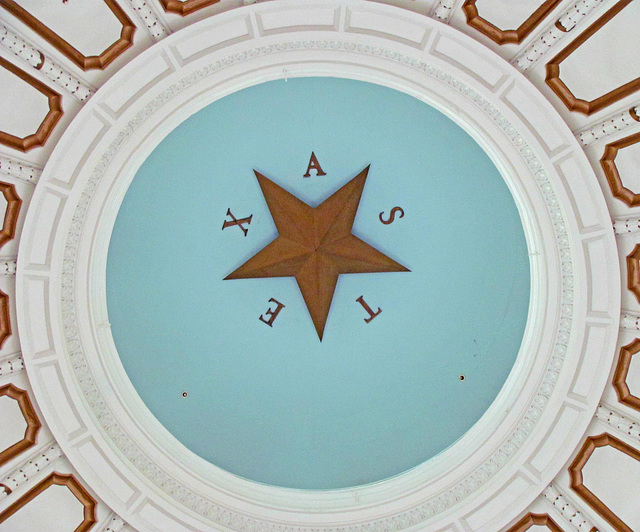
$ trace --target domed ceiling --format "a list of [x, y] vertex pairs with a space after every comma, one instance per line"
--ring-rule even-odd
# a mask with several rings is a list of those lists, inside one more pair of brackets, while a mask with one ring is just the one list
[[0, 530], [355, 532], [401, 530], [444, 532], [640, 530], [640, 356], [640, 128], [640, 82], [635, 31], [640, 5], [632, 0], [390, 0], [243, 0], [0, 0], [0, 200], [4, 221], [0, 236]]

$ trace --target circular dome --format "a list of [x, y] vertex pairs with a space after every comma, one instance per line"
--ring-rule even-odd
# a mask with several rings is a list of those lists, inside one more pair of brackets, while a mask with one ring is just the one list
[[[306, 2], [302, 8], [287, 0], [234, 10], [190, 26], [148, 49], [107, 82], [79, 113], [53, 152], [32, 201], [45, 209], [30, 209], [20, 250], [17, 282], [19, 323], [25, 361], [37, 397], [56, 397], [55, 401], [42, 401], [43, 413], [66, 456], [105, 502], [136, 528], [167, 530], [252, 530], [396, 528], [445, 529], [463, 518], [473, 530], [497, 530], [515, 518], [523, 505], [538, 496], [570, 456], [591, 418], [581, 413], [595, 411], [598, 393], [587, 396], [577, 411], [573, 406], [574, 384], [600, 391], [605, 379], [585, 369], [603, 364], [603, 353], [612, 356], [617, 330], [616, 319], [598, 320], [602, 313], [615, 317], [619, 309], [618, 264], [606, 206], [582, 149], [549, 104], [520, 73], [481, 45], [446, 26], [407, 11], [368, 2]], [[530, 274], [530, 306], [520, 351], [504, 386], [481, 418], [455, 444], [402, 474], [366, 485], [330, 490], [296, 489], [265, 485], [230, 473], [189, 451], [157, 421], [130, 382], [120, 359], [109, 322], [107, 290], [107, 259], [110, 236], [127, 190], [136, 188], [134, 177], [156, 147], [188, 117], [238, 91], [275, 79], [334, 77], [375, 83], [428, 103], [461, 126], [488, 155], [515, 201], [528, 247]], [[247, 161], [249, 191], [259, 193], [250, 173], [254, 168], [286, 190], [286, 178], [299, 175], [311, 160], [308, 146], [300, 167], [268, 167], [260, 161]], [[376, 184], [374, 155], [354, 167], [339, 167], [340, 183], [303, 198], [311, 209], [371, 163], [367, 186]], [[380, 303], [359, 292], [374, 314], [379, 306], [383, 313], [360, 326], [364, 332], [393, 320], [393, 304]], [[384, 255], [403, 265], [405, 238], [396, 237], [383, 247]], [[446, 326], [463, 329], [474, 309], [466, 298]], [[451, 386], [474, 385], [474, 372], [451, 367]], [[182, 383], [172, 392], [180, 406], [199, 397]], [[270, 330], [276, 336], [288, 313], [305, 318], [287, 304]], [[340, 21], [323, 28], [308, 25], [309, 8], [320, 18]], [[252, 251], [229, 259], [229, 274], [250, 258]], [[568, 179], [560, 168], [559, 157], [582, 177], [581, 181]], [[325, 337], [343, 322], [329, 312]], [[280, 10], [287, 13], [276, 28], [264, 22]], [[588, 229], [578, 200], [590, 197]], [[449, 224], [469, 219], [451, 207]], [[612, 273], [595, 288], [592, 272]], [[338, 164], [317, 149], [320, 165]], [[542, 116], [550, 135], [540, 136], [536, 130]], [[217, 231], [219, 237], [241, 232], [240, 226]], [[415, 272], [378, 274], [398, 280]], [[386, 209], [375, 207], [376, 215], [401, 204], [391, 200]], [[387, 228], [409, 221], [410, 211]], [[460, 254], [471, 270], [475, 257]], [[228, 286], [253, 283], [236, 278]], [[245, 214], [226, 204], [237, 219]], [[380, 289], [394, 292], [386, 279]], [[355, 298], [356, 310], [368, 312]], [[312, 363], [327, 363], [319, 356]]]
[[[155, 149], [135, 175], [118, 214], [107, 259], [107, 300], [111, 327], [118, 353], [135, 389], [160, 423], [188, 448], [215, 465], [249, 479], [283, 487], [315, 489], [342, 488], [382, 480], [421, 464], [459, 439], [487, 410], [506, 380], [520, 348], [529, 306], [529, 256], [517, 208], [501, 175], [483, 150], [457, 124], [416, 98], [385, 87], [348, 79], [310, 77], [268, 82], [238, 92], [214, 102], [178, 126]], [[306, 286], [293, 277], [303, 266], [297, 263], [289, 275], [230, 280], [227, 275], [279, 237], [269, 209], [278, 221], [279, 211], [263, 197], [254, 168], [315, 209], [365, 167], [369, 168], [351, 232], [379, 251], [411, 271], [349, 273], [339, 276], [321, 341], [306, 306]], [[319, 166], [305, 175], [312, 153]], [[271, 322], [266, 311], [283, 305]], [[461, 316], [461, 304], [475, 309]], [[182, 390], [189, 390], [189, 401], [181, 401]]]

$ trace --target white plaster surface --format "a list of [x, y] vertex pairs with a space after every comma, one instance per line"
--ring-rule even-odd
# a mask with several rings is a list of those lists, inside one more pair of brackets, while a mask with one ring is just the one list
[[627, 289], [628, 275], [627, 260], [627, 256], [632, 253], [638, 241], [637, 235], [633, 233], [629, 234], [625, 234], [618, 237], [619, 263], [624, 276], [621, 281], [623, 290], [621, 296], [622, 308], [630, 310], [633, 312], [640, 312], [640, 303], [634, 293]]
[[55, 2], [38, 0], [18, 0], [18, 4], [34, 16], [79, 51], [86, 56], [99, 55], [103, 52], [120, 37], [122, 26], [111, 10], [103, 0], [69, 0], [65, 3], [60, 0]]
[[615, 160], [615, 163], [623, 185], [634, 193], [640, 193], [640, 142], [618, 150]]
[[8, 203], [4, 196], [4, 195], [0, 194], [0, 227], [4, 219], [8, 205]]
[[640, 17], [640, 4], [633, 1], [560, 64], [560, 78], [577, 97], [589, 101], [595, 99], [640, 76], [640, 64], [637, 60], [637, 21]]
[[640, 398], [640, 354], [637, 354], [633, 356], [632, 355], [630, 364], [626, 381], [630, 391], [632, 395]]
[[27, 425], [17, 401], [7, 396], [0, 396], [0, 452], [6, 449], [12, 445], [23, 439]]
[[605, 446], [596, 449], [583, 469], [583, 484], [611, 510], [633, 530], [640, 530], [640, 507], [637, 502], [638, 487], [640, 483], [640, 462], [620, 451], [610, 446]]
[[84, 506], [66, 486], [52, 485], [33, 500], [0, 525], [0, 529], [12, 532], [57, 532], [74, 530], [83, 520]]
[[0, 130], [20, 138], [36, 133], [40, 125], [49, 111], [49, 106], [47, 97], [32, 86], [5, 68], [0, 68], [0, 85], [1, 89], [0, 106]]
[[476, 6], [481, 17], [502, 30], [516, 29], [533, 14], [533, 12], [542, 5], [540, 0], [477, 0]]

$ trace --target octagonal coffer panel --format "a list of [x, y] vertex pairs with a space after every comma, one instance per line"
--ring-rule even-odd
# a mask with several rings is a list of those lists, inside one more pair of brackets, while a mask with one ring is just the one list
[[115, 0], [84, 0], [80, 2], [42, 2], [38, 0], [2, 0], [0, 6], [25, 24], [83, 70], [96, 69], [104, 69], [132, 45], [136, 27], [128, 16]]
[[[12, 384], [8, 384], [0, 387], [0, 398], [4, 398], [3, 404], [9, 408], [5, 401], [8, 399], [15, 401], [15, 406], [5, 411], [4, 408], [0, 408], [0, 426], [3, 426], [3, 439], [7, 438], [7, 434], [11, 434], [15, 437], [9, 440], [16, 438], [19, 433], [22, 432], [22, 437], [11, 443], [7, 447], [0, 449], [0, 466], [1, 466], [31, 447], [36, 443], [37, 435], [41, 427], [41, 424], [31, 402], [28, 392], [19, 388]], [[18, 411], [24, 422], [24, 427], [21, 428], [16, 426], [17, 419], [15, 415]], [[3, 420], [3, 415], [7, 415], [8, 419]]]
[[[640, 70], [637, 65], [634, 40], [636, 35], [633, 30], [635, 22], [640, 15], [640, 5], [632, 0], [620, 0], [546, 64], [546, 82], [569, 110], [590, 115], [615, 103], [640, 89]], [[600, 57], [601, 63], [592, 61], [594, 57]], [[606, 54], [598, 53], [606, 50]]]
[[38, 528], [42, 530], [73, 530], [77, 532], [88, 532], [97, 521], [96, 516], [96, 510], [97, 502], [73, 475], [54, 472], [50, 474], [0, 513], [0, 524], [8, 530], [25, 530], [37, 523]]
[[62, 115], [61, 96], [46, 85], [12, 63], [0, 57], [0, 83], [3, 87], [4, 96], [0, 102], [0, 143], [17, 150], [24, 152], [43, 145], [53, 130]]

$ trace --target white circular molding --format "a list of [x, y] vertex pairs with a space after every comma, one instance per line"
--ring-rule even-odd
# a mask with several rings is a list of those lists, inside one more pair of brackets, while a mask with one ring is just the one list
[[[593, 417], [607, 374], [596, 369], [611, 366], [617, 334], [620, 304], [620, 273], [612, 226], [596, 178], [575, 138], [544, 97], [512, 66], [470, 38], [439, 22], [401, 9], [361, 0], [281, 0], [248, 6], [203, 20], [159, 42], [123, 68], [89, 100], [57, 144], [37, 187], [26, 219], [18, 260], [17, 287], [18, 323], [25, 363], [37, 400], [55, 437], [75, 468], [110, 507], [139, 530], [333, 531], [443, 530], [457, 522], [469, 530], [497, 530], [513, 519], [539, 495], [566, 462]], [[531, 258], [531, 302], [524, 340], [515, 366], [494, 404], [467, 434], [442, 454], [399, 476], [370, 485], [341, 490], [311, 491], [276, 488], [241, 479], [208, 463], [186, 449], [158, 423], [138, 397], [120, 364], [108, 323], [105, 282], [108, 243], [119, 206], [139, 166], [158, 143], [185, 118], [227, 94], [264, 81], [295, 76], [337, 76], [378, 83], [412, 95], [441, 110], [471, 134], [490, 155], [509, 186], [521, 214]]]

